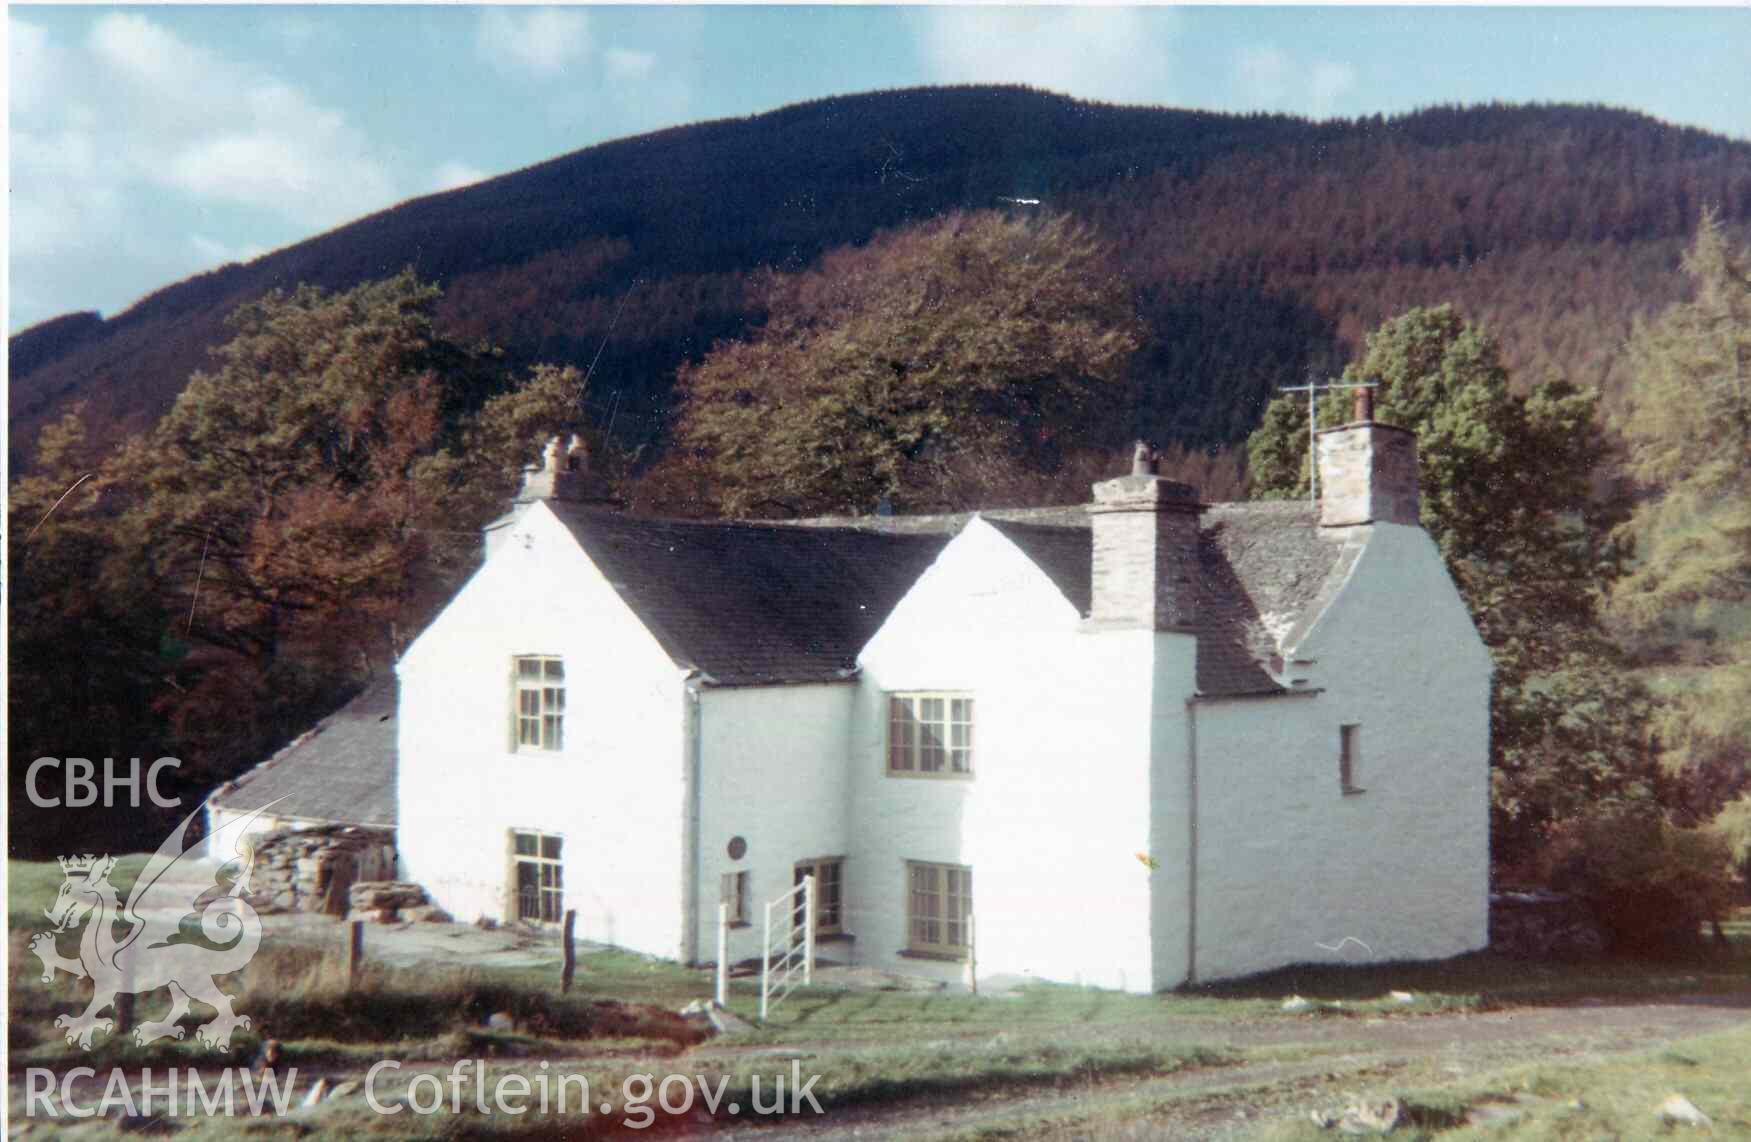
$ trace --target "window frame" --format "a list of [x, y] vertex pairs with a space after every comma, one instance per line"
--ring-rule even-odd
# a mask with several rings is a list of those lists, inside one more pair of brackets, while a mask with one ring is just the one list
[[750, 885], [750, 872], [746, 868], [724, 872], [720, 879], [720, 903], [728, 906], [725, 923], [732, 928], [749, 927], [751, 922], [748, 916], [748, 901]]
[[[509, 852], [508, 887], [511, 905], [507, 910], [513, 922], [541, 925], [555, 925], [562, 923], [566, 910], [566, 892], [564, 882], [564, 835], [539, 829], [513, 827], [507, 830]], [[536, 917], [524, 916], [522, 904], [523, 893], [519, 883], [520, 870], [524, 864], [537, 868], [536, 901]], [[519, 851], [519, 840], [525, 837], [533, 839], [535, 852], [526, 853]], [[547, 884], [547, 869], [553, 870], [553, 884]], [[547, 855], [547, 841], [553, 841], [553, 855]], [[554, 907], [547, 906], [551, 895]]]
[[[563, 753], [565, 748], [566, 682], [563, 656], [552, 654], [520, 654], [512, 656], [509, 731], [511, 752], [521, 754], [544, 754]], [[536, 740], [528, 743], [522, 739], [525, 723], [531, 723]], [[531, 713], [524, 710], [524, 697], [527, 693], [534, 698], [535, 710]], [[525, 663], [536, 663], [536, 673], [526, 676], [522, 668]], [[548, 740], [549, 718], [553, 729], [551, 745]], [[547, 704], [556, 695], [556, 704], [551, 707]]]
[[[793, 887], [800, 884], [804, 875], [814, 875], [817, 895], [815, 936], [819, 939], [844, 935], [844, 855], [805, 858], [796, 862], [793, 868]], [[835, 869], [835, 874], [831, 880], [831, 892], [826, 886], [829, 880], [822, 871], [828, 868]], [[822, 904], [831, 898], [830, 920], [829, 909]]]
[[1339, 724], [1339, 776], [1341, 793], [1345, 796], [1361, 794], [1366, 790], [1359, 782], [1362, 758], [1361, 743], [1362, 726], [1360, 722]]
[[[939, 862], [906, 860], [904, 881], [906, 936], [904, 953], [915, 956], [956, 961], [969, 960], [973, 952], [973, 891], [971, 866]], [[931, 874], [932, 884], [927, 891], [939, 901], [935, 915], [925, 916], [917, 911], [920, 872]], [[933, 921], [941, 926], [941, 938], [935, 941], [920, 933], [920, 923]], [[950, 925], [959, 925], [962, 943], [949, 942]], [[959, 920], [950, 919], [951, 902], [959, 900]], [[955, 876], [962, 878], [958, 890], [952, 881]]]
[[[962, 690], [907, 690], [886, 692], [884, 743], [884, 773], [890, 777], [938, 780], [971, 780], [975, 777], [976, 727], [975, 694]], [[920, 728], [927, 725], [936, 726], [938, 739], [934, 746], [940, 761], [937, 769], [924, 768], [930, 745], [922, 740]], [[941, 702], [941, 717], [927, 721], [921, 714], [921, 708], [928, 702]], [[903, 725], [908, 728], [907, 741], [903, 744], [897, 741], [896, 728]], [[906, 721], [898, 715], [902, 704], [906, 705]], [[904, 766], [896, 764], [903, 755], [911, 763]], [[964, 768], [955, 768], [956, 759], [964, 759]], [[957, 716], [964, 703], [965, 718]]]

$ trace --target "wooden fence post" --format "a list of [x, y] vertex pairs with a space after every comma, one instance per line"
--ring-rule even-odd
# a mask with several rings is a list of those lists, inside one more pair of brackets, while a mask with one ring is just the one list
[[977, 997], [978, 993], [977, 966], [977, 951], [975, 918], [973, 913], [969, 911], [966, 918], [968, 950], [968, 972], [971, 994]]
[[568, 909], [564, 914], [563, 923], [563, 956], [561, 980], [562, 993], [569, 992], [573, 981], [575, 969], [575, 938], [574, 934], [576, 911]]
[[364, 956], [364, 922], [360, 920], [351, 920], [350, 927], [348, 954], [348, 971], [349, 981], [356, 980], [363, 964]]
[[113, 1010], [115, 1021], [114, 1037], [118, 1039], [132, 1029], [134, 1020], [135, 999], [133, 967], [131, 961], [125, 965], [121, 988], [113, 997]]

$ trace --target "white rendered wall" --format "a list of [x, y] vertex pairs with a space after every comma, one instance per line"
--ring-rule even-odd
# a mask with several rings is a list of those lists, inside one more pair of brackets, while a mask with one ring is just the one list
[[[537, 503], [524, 511], [473, 578], [407, 652], [400, 665], [399, 770], [399, 843], [404, 869], [460, 921], [507, 917], [510, 830], [536, 830], [563, 836], [565, 904], [578, 912], [578, 937], [671, 957], [681, 951], [684, 824], [685, 698], [682, 675], [546, 506]], [[565, 660], [567, 703], [563, 752], [515, 754], [510, 747], [512, 657], [521, 654], [553, 654]]]
[[[702, 689], [700, 720], [700, 868], [696, 939], [690, 960], [715, 961], [721, 876], [732, 871], [749, 872], [748, 926], [730, 931], [728, 957], [731, 963], [760, 956], [762, 905], [791, 889], [797, 861], [832, 856], [846, 857], [847, 871], [854, 867], [846, 825], [849, 797], [846, 747], [854, 685], [840, 684]], [[844, 963], [854, 954], [854, 945], [822, 945], [819, 955]], [[747, 843], [741, 860], [730, 859], [727, 845], [737, 835]]]
[[[994, 528], [976, 518], [944, 551], [863, 651], [851, 743], [851, 860], [846, 867], [847, 922], [861, 963], [959, 981], [963, 965], [905, 957], [908, 859], [972, 866], [979, 975], [1022, 973], [1045, 979], [1148, 991], [1151, 987], [1151, 873], [1138, 855], [1151, 849], [1151, 669], [1158, 636], [1151, 631], [1082, 632], [1080, 616], [1039, 569]], [[967, 691], [974, 697], [974, 775], [970, 780], [887, 776], [886, 694], [912, 690]]]
[[263, 814], [258, 815], [235, 835], [223, 838], [218, 846], [212, 844], [220, 829], [234, 825], [250, 816], [254, 810], [225, 808], [215, 800], [209, 800], [204, 807], [206, 830], [202, 843], [207, 858], [223, 862], [236, 859], [236, 849], [244, 837], [258, 837], [263, 834], [280, 829], [298, 829], [310, 827], [309, 823]]
[[[1312, 661], [1314, 695], [1198, 703], [1196, 710], [1199, 839], [1196, 977], [1201, 980], [1251, 973], [1297, 962], [1351, 962], [1441, 958], [1480, 948], [1487, 943], [1489, 659], [1432, 541], [1421, 528], [1376, 523], [1345, 587], [1294, 653]], [[1339, 726], [1360, 725], [1359, 794], [1344, 795], [1339, 780]]]

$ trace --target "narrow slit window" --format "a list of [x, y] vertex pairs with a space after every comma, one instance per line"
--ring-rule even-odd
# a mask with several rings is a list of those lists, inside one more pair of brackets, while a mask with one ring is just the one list
[[1345, 794], [1355, 794], [1363, 791], [1360, 781], [1361, 775], [1361, 726], [1357, 724], [1345, 724], [1340, 726], [1339, 772], [1341, 792]]

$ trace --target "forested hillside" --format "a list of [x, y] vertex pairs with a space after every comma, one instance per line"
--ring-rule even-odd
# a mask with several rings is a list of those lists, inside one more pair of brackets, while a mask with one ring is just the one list
[[947, 88], [854, 95], [604, 144], [462, 190], [416, 200], [284, 250], [173, 285], [101, 323], [82, 313], [46, 323], [13, 338], [11, 405], [15, 457], [25, 458], [38, 429], [79, 400], [101, 439], [151, 424], [225, 336], [224, 314], [268, 289], [307, 283], [340, 290], [408, 268], [445, 288], [438, 328], [458, 342], [484, 338], [503, 346], [512, 361], [587, 364], [607, 341], [592, 387], [592, 413], [627, 444], [662, 438], [675, 368], [763, 318], [749, 275], [761, 267], [800, 269], [825, 250], [952, 209], [1000, 206], [1004, 198], [1033, 198], [1086, 219], [1118, 244], [1152, 338], [1135, 365], [1133, 428], [1167, 443], [1228, 444], [1245, 438], [1273, 387], [1352, 357], [1363, 331], [1411, 305], [1451, 300], [1495, 329], [1514, 375], [1600, 384], [1613, 408], [1622, 382], [1613, 361], [1634, 316], [1674, 301], [1674, 268], [1702, 204], [1715, 204], [1732, 234], [1751, 224], [1751, 146], [1620, 111], [1575, 106], [1440, 108], [1398, 118], [1333, 122], [1096, 105], [1020, 88]]
[[[606, 144], [465, 189], [411, 202], [263, 258], [169, 286], [116, 317], [71, 313], [13, 337], [10, 634], [13, 795], [31, 757], [149, 753], [184, 758], [180, 789], [196, 795], [261, 759], [386, 668], [475, 564], [479, 526], [502, 510], [520, 466], [550, 432], [580, 432], [634, 511], [692, 515], [934, 510], [1079, 500], [1137, 434], [1166, 447], [1168, 473], [1196, 481], [1209, 499], [1305, 494], [1305, 401], [1273, 397], [1310, 375], [1379, 379], [1383, 407], [1424, 439], [1425, 516], [1496, 654], [1495, 794], [1497, 863], [1551, 881], [1538, 859], [1604, 838], [1735, 821], [1738, 867], [1751, 870], [1747, 705], [1751, 684], [1751, 492], [1745, 488], [1751, 366], [1751, 146], [1602, 107], [1489, 107], [1336, 123], [1094, 105], [1020, 88], [954, 88], [851, 96]], [[14, 845], [59, 844], [66, 830], [114, 838], [116, 821], [14, 813]]]

